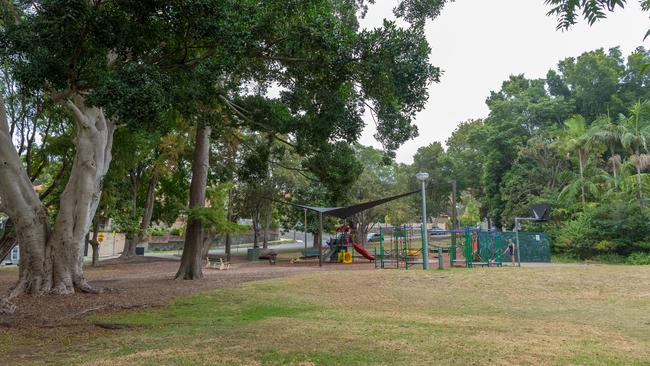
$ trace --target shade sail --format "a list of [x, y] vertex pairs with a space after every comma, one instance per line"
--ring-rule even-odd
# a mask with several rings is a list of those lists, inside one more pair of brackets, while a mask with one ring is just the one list
[[382, 204], [413, 194], [419, 192], [419, 190], [401, 194], [395, 196], [387, 197], [376, 200], [344, 207], [323, 207], [311, 206], [286, 202], [281, 202], [321, 213], [325, 215], [333, 216], [339, 218], [344, 219], [361, 212]]

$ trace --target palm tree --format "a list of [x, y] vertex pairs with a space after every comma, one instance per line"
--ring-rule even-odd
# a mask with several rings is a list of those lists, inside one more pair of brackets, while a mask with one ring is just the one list
[[631, 108], [629, 118], [623, 118], [622, 126], [626, 129], [621, 138], [621, 142], [624, 148], [631, 152], [630, 161], [636, 168], [637, 194], [637, 198], [641, 206], [644, 207], [641, 179], [641, 172], [650, 166], [650, 155], [647, 154], [647, 140], [650, 139], [650, 103], [646, 101], [644, 102], [638, 102]]
[[575, 173], [571, 172], [565, 172], [570, 178], [570, 183], [563, 188], [560, 192], [558, 198], [564, 201], [574, 201], [577, 196], [581, 194], [585, 194], [589, 197], [600, 197], [604, 192], [603, 188], [610, 177], [608, 173], [593, 164], [590, 164], [585, 167], [585, 174], [588, 178], [575, 177]]
[[586, 205], [584, 172], [590, 141], [584, 117], [580, 115], [574, 115], [564, 123], [565, 128], [562, 135], [560, 137], [560, 149], [568, 154], [576, 152], [578, 156], [580, 179], [581, 200], [583, 207]]
[[600, 143], [607, 147], [610, 153], [610, 156], [607, 163], [611, 167], [614, 177], [614, 184], [616, 189], [618, 189], [619, 182], [618, 175], [622, 163], [621, 156], [616, 153], [616, 148], [621, 145], [621, 137], [625, 132], [625, 127], [612, 121], [608, 114], [606, 117], [601, 118], [594, 122], [594, 123], [590, 130], [589, 137], [592, 143]]

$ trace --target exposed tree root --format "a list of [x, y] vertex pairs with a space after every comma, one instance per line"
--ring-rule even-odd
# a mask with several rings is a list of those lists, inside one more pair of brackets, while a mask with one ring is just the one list
[[78, 286], [78, 290], [81, 292], [87, 293], [98, 294], [105, 292], [106, 289], [102, 288], [94, 287], [89, 284], [85, 281], [81, 281], [83, 282]]
[[81, 311], [71, 314], [65, 317], [64, 319], [69, 318], [74, 318], [88, 313], [106, 308], [109, 305], [102, 305], [96, 307], [85, 309]]
[[15, 312], [16, 308], [15, 304], [11, 303], [8, 299], [4, 298], [3, 298], [1, 299], [0, 300], [0, 315], [5, 315], [12, 314]]
[[[10, 301], [12, 300], [20, 295], [30, 293], [27, 289], [27, 281], [21, 279], [6, 297], [0, 298], [0, 314], [5, 314], [7, 315], [15, 313], [17, 306]], [[81, 284], [75, 287], [79, 293], [84, 293], [99, 294], [107, 292], [119, 292], [119, 289], [94, 287], [89, 284], [84, 280]], [[32, 291], [31, 294], [37, 296], [48, 294], [53, 295], [70, 295], [75, 293], [74, 288], [67, 287], [63, 283], [44, 293], [41, 288], [37, 292]]]
[[95, 326], [105, 329], [115, 330], [126, 329], [131, 328], [131, 325], [127, 324], [111, 323], [94, 323]]

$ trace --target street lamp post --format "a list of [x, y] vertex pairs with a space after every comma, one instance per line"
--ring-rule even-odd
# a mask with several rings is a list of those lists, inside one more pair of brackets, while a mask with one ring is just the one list
[[304, 244], [306, 250], [307, 248], [307, 209], [304, 209]]
[[428, 252], [429, 254], [428, 238], [426, 206], [426, 200], [425, 187], [429, 174], [425, 172], [420, 172], [416, 174], [416, 178], [421, 182], [422, 200], [422, 224], [423, 246], [423, 251], [422, 255], [423, 263], [423, 270], [429, 270], [429, 265]]

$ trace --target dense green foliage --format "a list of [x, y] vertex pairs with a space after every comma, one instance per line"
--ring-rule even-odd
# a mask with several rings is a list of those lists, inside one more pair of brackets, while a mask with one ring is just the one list
[[[439, 184], [456, 177], [459, 187], [461, 205], [478, 199], [480, 216], [492, 226], [504, 229], [512, 228], [514, 217], [529, 217], [531, 204], [548, 201], [552, 206], [552, 221], [542, 227], [552, 235], [556, 251], [583, 258], [606, 255], [626, 256], [636, 252], [649, 252], [650, 220], [647, 198], [650, 193], [649, 159], [647, 142], [650, 138], [650, 77], [643, 65], [650, 63], [650, 53], [641, 47], [625, 59], [617, 47], [607, 51], [600, 49], [559, 61], [556, 69], [550, 70], [545, 79], [528, 79], [521, 75], [512, 76], [503, 83], [499, 91], [492, 92], [486, 101], [491, 113], [484, 119], [462, 123], [447, 141], [447, 150], [443, 151], [434, 144], [416, 153], [414, 165], [430, 171], [435, 176], [432, 197], [449, 197], [449, 184]], [[451, 212], [448, 201], [443, 199], [438, 205], [432, 202], [433, 215]], [[478, 209], [472, 203], [460, 211], [460, 218]]]
[[[20, 121], [16, 112], [10, 118], [13, 136], [28, 136], [19, 153], [24, 156], [33, 181], [42, 180], [49, 194], [63, 187], [70, 170], [66, 159], [74, 150], [71, 141], [74, 130], [69, 113], [58, 111], [67, 98], [82, 97], [87, 105], [101, 108], [108, 118], [120, 126], [115, 134], [113, 167], [103, 183], [104, 190], [99, 213], [102, 218], [113, 217], [120, 228], [132, 237], [146, 233], [150, 219], [171, 223], [181, 213], [186, 213], [193, 130], [200, 125], [212, 126], [210, 184], [232, 182], [234, 192], [229, 193], [227, 220], [255, 216], [272, 209], [267, 199], [285, 198], [287, 194], [312, 191], [309, 201], [332, 205], [347, 202], [346, 187], [354, 183], [362, 170], [351, 144], [358, 139], [365, 125], [362, 115], [371, 113], [377, 126], [377, 137], [387, 158], [403, 143], [418, 134], [412, 121], [428, 100], [428, 84], [439, 81], [440, 70], [429, 62], [430, 49], [424, 34], [425, 22], [438, 16], [446, 0], [398, 1], [391, 18], [377, 28], [365, 29], [358, 23], [374, 0], [316, 1], [131, 1], [43, 0], [2, 2], [0, 35], [3, 87], [8, 105], [35, 113]], [[285, 172], [297, 172], [317, 187], [290, 187], [297, 180]], [[50, 124], [61, 125], [60, 131], [51, 132]], [[168, 148], [171, 137], [179, 149]], [[153, 196], [156, 205], [145, 207]], [[36, 154], [40, 160], [30, 165]]]

